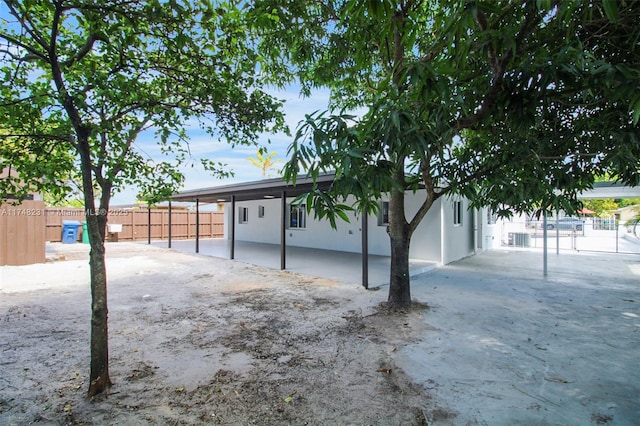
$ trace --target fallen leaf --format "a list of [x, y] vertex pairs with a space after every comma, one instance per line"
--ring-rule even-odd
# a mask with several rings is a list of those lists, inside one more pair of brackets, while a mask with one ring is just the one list
[[70, 412], [72, 409], [72, 405], [70, 404], [66, 404], [63, 409], [64, 412]]
[[563, 378], [559, 377], [552, 377], [546, 378], [545, 376], [545, 380], [552, 382], [565, 383], [569, 383], [569, 381]]
[[180, 387], [178, 388], [177, 389], [176, 387], [175, 392], [180, 393], [184, 392], [185, 390], [185, 388], [184, 387]]
[[285, 403], [289, 403], [293, 401], [293, 397], [297, 392], [298, 391], [294, 389], [288, 396], [284, 398], [284, 401]]

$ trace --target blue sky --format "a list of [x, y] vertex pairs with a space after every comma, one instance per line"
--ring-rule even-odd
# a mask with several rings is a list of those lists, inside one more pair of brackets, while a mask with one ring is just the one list
[[[198, 160], [194, 160], [192, 164], [180, 170], [185, 176], [183, 190], [187, 190], [262, 179], [262, 171], [246, 159], [250, 157], [255, 157], [257, 148], [252, 146], [238, 146], [233, 148], [223, 140], [216, 140], [198, 128], [189, 129], [190, 144], [190, 151], [195, 159], [207, 158], [217, 162], [227, 163], [228, 169], [234, 171], [234, 177], [223, 180], [213, 177], [203, 169]], [[294, 135], [299, 122], [304, 119], [305, 115], [320, 110], [328, 109], [329, 99], [329, 91], [317, 91], [307, 98], [303, 98], [299, 93], [299, 88], [292, 87], [285, 91], [269, 91], [276, 97], [284, 101], [284, 111], [286, 115], [286, 122]], [[261, 145], [265, 145], [269, 152], [277, 152], [276, 159], [286, 160], [287, 149], [292, 141], [292, 137], [280, 132], [279, 134], [263, 134], [257, 142]], [[160, 153], [152, 130], [140, 135], [135, 145], [152, 159], [165, 159]], [[134, 204], [136, 200], [137, 188], [129, 187], [114, 195], [111, 206]], [[276, 177], [276, 173], [271, 172], [271, 177]], [[282, 167], [282, 162], [277, 165]]]

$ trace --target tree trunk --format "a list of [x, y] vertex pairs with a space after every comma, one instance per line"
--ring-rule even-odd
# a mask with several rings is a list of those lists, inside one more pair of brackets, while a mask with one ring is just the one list
[[91, 155], [88, 139], [88, 131], [82, 127], [78, 139], [78, 150], [80, 154], [87, 227], [89, 236], [90, 250], [89, 262], [90, 266], [91, 309], [90, 364], [90, 384], [87, 396], [91, 397], [106, 391], [108, 387], [112, 385], [109, 374], [108, 325], [107, 283], [104, 239], [111, 188], [107, 182], [101, 182], [102, 195], [99, 209], [95, 209], [95, 196], [93, 182]]
[[107, 287], [107, 280], [105, 260], [104, 231], [106, 224], [106, 216], [90, 215], [87, 220], [91, 248], [90, 255], [91, 291], [92, 300], [91, 309], [90, 374], [90, 384], [87, 396], [91, 397], [103, 392], [112, 384], [110, 380], [109, 371], [108, 328]]
[[[410, 228], [405, 218], [404, 193], [401, 189], [393, 188], [390, 194], [389, 209], [389, 224], [388, 231], [390, 239], [391, 258], [390, 279], [390, 285], [388, 299], [388, 308], [394, 310], [408, 310], [411, 306], [410, 280], [409, 267], [409, 251], [411, 235]], [[403, 179], [403, 175], [398, 173], [397, 179]]]
[[411, 306], [410, 280], [409, 267], [409, 254], [410, 238], [404, 232], [399, 235], [395, 235], [391, 230], [390, 234], [391, 254], [390, 285], [388, 299], [388, 308], [394, 310], [408, 310]]

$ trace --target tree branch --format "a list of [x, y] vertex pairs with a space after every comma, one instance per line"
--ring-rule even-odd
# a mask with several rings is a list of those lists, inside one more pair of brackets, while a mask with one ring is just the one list
[[[16, 18], [19, 22], [22, 29], [28, 33], [30, 37], [46, 51], [48, 47], [47, 43], [40, 33], [39, 33], [34, 29], [38, 27], [26, 18], [27, 13], [22, 13], [17, 11], [15, 1], [11, 0], [4, 0], [10, 10], [10, 14]], [[22, 47], [28, 50], [33, 48], [24, 44]], [[37, 55], [39, 52], [35, 50], [31, 53]], [[46, 55], [40, 59], [47, 61]]]
[[65, 137], [56, 135], [44, 134], [40, 134], [16, 133], [11, 134], [0, 134], [0, 139], [15, 138], [26, 138], [36, 140], [47, 140], [65, 142], [69, 143], [73, 143], [73, 139], [69, 136]]
[[[455, 122], [454, 127], [457, 131], [468, 128], [472, 128], [479, 122], [487, 116], [490, 110], [495, 104], [502, 89], [502, 84], [507, 66], [513, 55], [513, 50], [508, 50], [500, 60], [493, 45], [489, 44], [488, 51], [488, 58], [492, 76], [490, 86], [481, 103], [474, 114], [459, 119]], [[516, 48], [521, 45], [524, 38], [532, 33], [533, 30], [542, 18], [537, 14], [537, 10], [533, 2], [528, 2], [526, 17], [516, 38]], [[478, 17], [476, 21], [481, 31], [486, 31], [489, 29], [485, 14], [479, 10]]]
[[20, 57], [12, 53], [8, 49], [4, 52], [12, 56], [12, 58], [19, 59], [23, 61], [27, 61], [35, 58], [40, 59], [46, 62], [48, 60], [46, 55], [32, 47], [22, 42], [18, 39], [11, 36], [5, 33], [0, 33], [0, 38], [6, 40], [10, 44], [14, 45], [18, 47], [26, 50], [29, 54], [25, 56], [20, 58]]
[[433, 204], [441, 195], [441, 194], [435, 192], [435, 189], [432, 177], [430, 171], [430, 159], [423, 155], [420, 164], [420, 169], [427, 196], [425, 200], [421, 205], [416, 213], [409, 223], [409, 232], [412, 234], [417, 228], [430, 209]]
[[60, 64], [64, 67], [71, 67], [75, 62], [80, 60], [84, 58], [92, 49], [94, 44], [99, 39], [95, 34], [90, 34], [90, 35], [86, 43], [80, 48], [76, 54]]

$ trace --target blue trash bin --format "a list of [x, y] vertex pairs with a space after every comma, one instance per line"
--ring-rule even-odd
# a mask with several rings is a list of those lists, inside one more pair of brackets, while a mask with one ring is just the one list
[[72, 244], [76, 243], [78, 235], [78, 230], [80, 226], [80, 221], [63, 220], [62, 227], [62, 244]]

